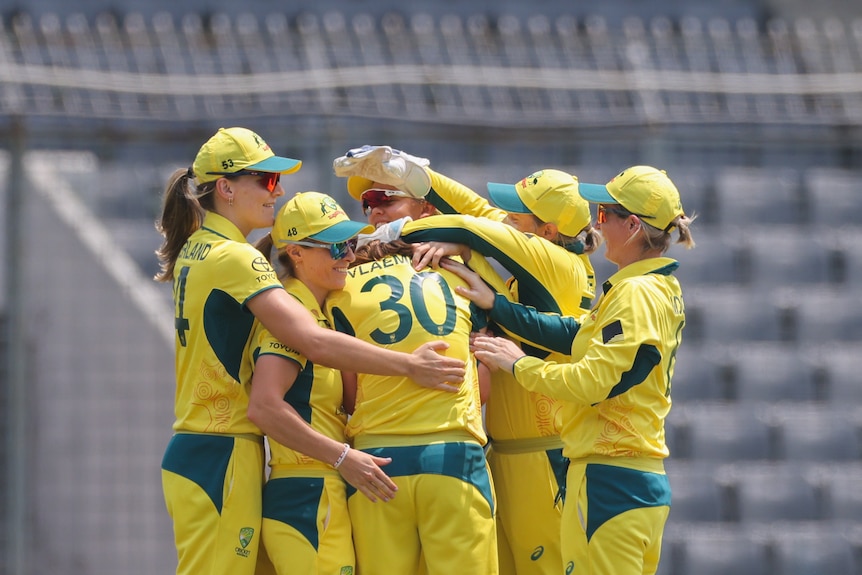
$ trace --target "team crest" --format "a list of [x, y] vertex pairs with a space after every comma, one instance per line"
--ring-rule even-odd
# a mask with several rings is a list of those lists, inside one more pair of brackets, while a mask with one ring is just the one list
[[339, 204], [333, 199], [327, 196], [328, 197], [322, 198], [320, 203], [321, 215], [325, 216], [331, 213], [343, 212], [343, 211]]
[[339, 575], [353, 575], [354, 571], [352, 566], [342, 566]]
[[245, 527], [240, 529], [239, 536], [239, 540], [242, 547], [244, 549], [249, 545], [253, 538], [254, 533], [254, 529], [250, 527]]

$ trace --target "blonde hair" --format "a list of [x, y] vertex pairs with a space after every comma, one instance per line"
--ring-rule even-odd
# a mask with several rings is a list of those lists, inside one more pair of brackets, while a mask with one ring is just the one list
[[645, 251], [656, 249], [660, 249], [662, 253], [666, 253], [670, 247], [672, 238], [671, 235], [675, 228], [679, 234], [675, 244], [681, 244], [687, 249], [691, 249], [695, 247], [695, 242], [691, 233], [690, 226], [697, 217], [697, 215], [693, 213], [691, 217], [684, 215], [677, 216], [671, 223], [666, 230], [661, 230], [645, 222], [640, 217], [641, 226], [644, 231], [643, 238]]
[[582, 254], [590, 255], [595, 252], [604, 240], [600, 233], [590, 224], [584, 228], [574, 237], [559, 232], [552, 242], [565, 248], [566, 247], [576, 243], [581, 243], [583, 246]]

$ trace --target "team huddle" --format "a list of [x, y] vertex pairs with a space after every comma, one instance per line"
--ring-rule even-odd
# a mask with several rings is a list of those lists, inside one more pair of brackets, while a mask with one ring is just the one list
[[[280, 178], [301, 169], [301, 161], [275, 155], [262, 138], [248, 129], [223, 127], [202, 146], [192, 166], [171, 175], [157, 227], [164, 237], [157, 280], [173, 282], [176, 338], [175, 430], [162, 462], [163, 491], [174, 528], [179, 574], [487, 575], [498, 574], [655, 574], [672, 495], [665, 471], [664, 420], [670, 410], [673, 367], [684, 324], [684, 307], [674, 260], [664, 256], [674, 231], [685, 248], [695, 246], [677, 189], [665, 173], [649, 166], [631, 166], [602, 185], [579, 183], [575, 176], [555, 169], [539, 169], [515, 184], [488, 183], [489, 200], [432, 168], [429, 161], [385, 146], [363, 146], [333, 160], [334, 173], [345, 179], [346, 193], [297, 192], [276, 212], [276, 200], [285, 194]], [[601, 245], [618, 270], [598, 288], [590, 258]], [[352, 221], [335, 197], [360, 202], [367, 222]], [[246, 239], [257, 228], [271, 230], [253, 246]]]

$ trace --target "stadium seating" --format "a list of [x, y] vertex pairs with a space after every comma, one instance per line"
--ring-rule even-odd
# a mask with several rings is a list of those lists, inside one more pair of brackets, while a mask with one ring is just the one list
[[862, 517], [862, 469], [858, 459], [854, 462], [838, 463], [821, 467], [820, 472], [820, 478], [828, 489], [828, 500], [826, 510], [826, 516], [833, 520], [854, 522], [858, 525], [859, 517]]
[[[709, 344], [713, 343], [724, 344], [737, 341], [784, 342], [793, 340], [795, 330], [794, 309], [782, 306], [768, 291], [743, 289], [738, 285], [708, 286], [688, 286], [683, 295], [685, 301], [687, 318], [692, 324], [692, 338], [703, 343]], [[690, 335], [684, 332], [684, 338]]]
[[824, 399], [836, 405], [862, 406], [862, 386], [860, 378], [862, 371], [862, 360], [860, 356], [858, 346], [841, 342], [822, 342], [816, 347], [811, 349], [809, 353], [823, 380], [821, 384], [824, 389]]
[[764, 414], [758, 413], [759, 407], [749, 403], [701, 403], [690, 405], [681, 404], [675, 406], [669, 420], [670, 436], [668, 440], [674, 458], [682, 460], [694, 460], [708, 462], [722, 462], [767, 460], [775, 458], [777, 451], [777, 439], [775, 427]]
[[726, 512], [734, 521], [755, 525], [771, 523], [777, 521], [814, 521], [824, 519], [827, 515], [827, 489], [814, 473], [807, 468], [796, 463], [752, 463], [736, 462], [722, 469], [722, 479], [729, 487], [728, 508]]
[[801, 402], [793, 404], [772, 405], [764, 417], [776, 428], [775, 456], [779, 459], [808, 462], [852, 462], [862, 460], [862, 430], [858, 414], [851, 408], [812, 402]]
[[787, 523], [770, 526], [770, 549], [774, 558], [773, 575], [838, 574], [850, 574], [858, 572], [856, 558], [858, 547], [843, 529], [816, 523], [801, 525]]
[[767, 224], [800, 224], [804, 219], [802, 188], [798, 171], [790, 169], [748, 168], [728, 168], [717, 174], [716, 183], [718, 203], [717, 210], [721, 224], [743, 226], [749, 225], [760, 226]]
[[[862, 20], [766, 17], [749, 3], [714, 3], [721, 14], [701, 14], [686, 1], [667, 4], [679, 14], [647, 15], [649, 2], [592, 3], [590, 9], [568, 3], [504, 2], [506, 10], [466, 3], [427, 1], [401, 6], [327, 2], [291, 12], [270, 2], [239, 5], [220, 0], [187, 12], [160, 0], [93, 15], [92, 2], [56, 2], [53, 13], [34, 9], [48, 0], [33, 0], [3, 14], [0, 63], [21, 68], [0, 85], [0, 116], [26, 115], [35, 148], [99, 146], [98, 154], [56, 168], [149, 277], [156, 271], [153, 252], [160, 240], [152, 226], [167, 175], [192, 157], [201, 137], [221, 121], [256, 124], [274, 147], [301, 154], [306, 168], [282, 180], [287, 194], [316, 188], [344, 199], [344, 182], [331, 176], [331, 157], [362, 143], [389, 143], [432, 159], [432, 166], [484, 192], [487, 180], [514, 182], [540, 166], [567, 168], [586, 182], [604, 182], [626, 166], [645, 162], [667, 170], [679, 189], [687, 214], [699, 214], [692, 229], [698, 248], [688, 251], [672, 246], [668, 256], [678, 258], [688, 320], [676, 359], [671, 410], [666, 426], [673, 501], [659, 575], [725, 574], [756, 575], [848, 574], [862, 572], [862, 352], [862, 175], [858, 131], [862, 115], [862, 92], [838, 89], [862, 71]], [[174, 93], [128, 89], [129, 74], [171, 75]], [[213, 76], [254, 73], [257, 90], [214, 90]], [[599, 284], [617, 269], [600, 250], [593, 258]], [[81, 534], [103, 533], [107, 522], [95, 515], [81, 519]], [[100, 492], [104, 486], [93, 481], [83, 490], [66, 480], [64, 498]], [[104, 89], [83, 89], [76, 82], [92, 73]], [[798, 74], [824, 74], [791, 91]], [[759, 91], [744, 89], [760, 75], [769, 78]], [[128, 502], [133, 485], [112, 486]], [[158, 134], [158, 145], [139, 145], [149, 134]], [[161, 555], [143, 544], [138, 552], [151, 558]], [[40, 493], [61, 493], [49, 484], [39, 483]], [[85, 546], [70, 538], [64, 545], [77, 551]], [[71, 345], [51, 354], [74, 356]], [[344, 206], [358, 220], [357, 202]], [[108, 539], [104, 548], [126, 549]], [[110, 507], [103, 516], [120, 521]], [[57, 559], [68, 564], [64, 546]]]
[[796, 331], [796, 338], [802, 345], [815, 345], [831, 341], [849, 343], [862, 341], [862, 292], [855, 289], [818, 289], [814, 286], [807, 289], [799, 285], [794, 291]]
[[862, 193], [860, 193], [860, 173], [845, 169], [827, 168], [811, 168], [805, 172], [803, 177], [806, 200], [808, 218], [812, 225], [830, 228], [846, 225], [859, 225], [858, 215], [862, 209]]
[[741, 529], [736, 525], [708, 525], [697, 528], [689, 522], [677, 528], [668, 527], [665, 535], [663, 549], [663, 561], [671, 574], [720, 575], [737, 574], [754, 575], [774, 575], [768, 552], [768, 539], [766, 534], [761, 532]]
[[674, 376], [672, 382], [672, 398], [675, 404], [683, 405], [691, 402], [733, 399], [735, 391], [729, 372], [731, 364], [724, 351], [718, 344], [701, 345], [690, 331], [694, 327], [686, 325], [683, 337], [685, 344], [681, 347], [676, 357]]
[[676, 451], [672, 450], [673, 460], [668, 462], [667, 471], [672, 491], [672, 504], [669, 519], [670, 524], [693, 522], [721, 522], [729, 519], [725, 514], [726, 508], [726, 487], [719, 480], [716, 474], [719, 465], [712, 461], [686, 461], [676, 456]]

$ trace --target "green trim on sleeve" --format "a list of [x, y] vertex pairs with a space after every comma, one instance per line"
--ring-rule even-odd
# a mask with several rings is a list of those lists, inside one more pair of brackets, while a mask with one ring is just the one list
[[625, 372], [621, 375], [620, 382], [613, 387], [607, 397], [609, 399], [625, 393], [633, 387], [645, 381], [649, 374], [655, 366], [659, 364], [661, 360], [661, 352], [653, 345], [642, 344], [638, 349], [631, 369]]
[[525, 341], [565, 355], [570, 355], [572, 343], [580, 327], [579, 323], [573, 318], [556, 314], [540, 313], [535, 308], [509, 301], [505, 296], [497, 294], [489, 314], [491, 320], [520, 337]]

